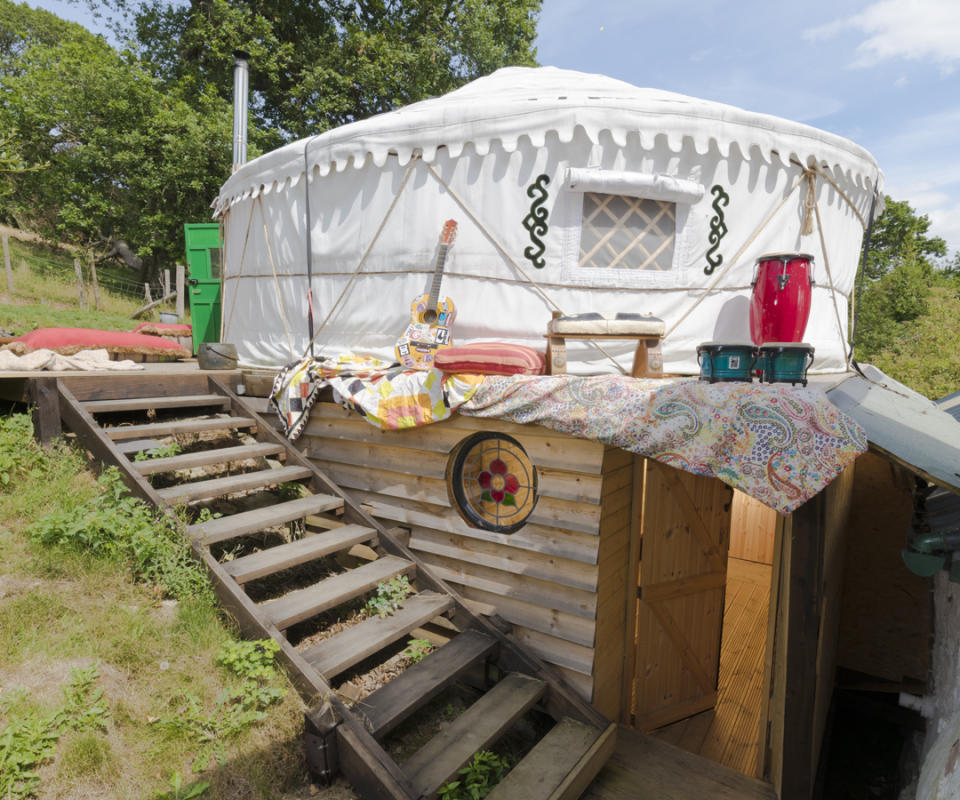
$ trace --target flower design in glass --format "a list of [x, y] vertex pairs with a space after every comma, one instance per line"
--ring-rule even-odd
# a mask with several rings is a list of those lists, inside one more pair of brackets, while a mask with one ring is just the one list
[[449, 471], [452, 500], [459, 513], [471, 525], [493, 531], [511, 533], [523, 525], [535, 506], [537, 498], [537, 478], [535, 468], [521, 445], [513, 438], [502, 434], [480, 433], [470, 437], [457, 448]]

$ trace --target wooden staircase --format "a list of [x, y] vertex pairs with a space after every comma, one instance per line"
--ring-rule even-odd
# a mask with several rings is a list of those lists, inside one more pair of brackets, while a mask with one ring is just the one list
[[[157, 507], [192, 519], [185, 529], [195, 554], [209, 570], [220, 599], [250, 637], [275, 639], [289, 673], [312, 708], [307, 716], [306, 755], [315, 773], [342, 772], [364, 798], [411, 800], [431, 797], [480, 750], [491, 747], [523, 718], [536, 717], [522, 729], [543, 734], [490, 796], [496, 800], [578, 798], [613, 751], [616, 728], [540, 662], [520, 649], [502, 630], [476, 614], [403, 544], [402, 530], [386, 528], [330, 480], [220, 379], [196, 374], [165, 388], [154, 380], [147, 396], [138, 396], [135, 382], [99, 386], [56, 381], [61, 420], [102, 464], [117, 466], [131, 491]], [[468, 679], [476, 701], [399, 765], [388, 752], [383, 742], [401, 724], [455, 684]], [[411, 633], [428, 628], [444, 643], [350, 708], [333, 687], [339, 677], [391, 657]], [[416, 591], [391, 616], [371, 616], [330, 636], [317, 621], [333, 610], [361, 604], [382, 582], [405, 574]], [[172, 438], [208, 438], [213, 444], [170, 456], [139, 460], [137, 455]], [[221, 516], [197, 514], [202, 507], [252, 493], [265, 503]], [[271, 487], [282, 487], [289, 496], [292, 482], [306, 487], [287, 499], [262, 493]], [[301, 641], [289, 634], [304, 625], [321, 628]], [[293, 524], [303, 536], [278, 536], [277, 528]], [[301, 584], [288, 585], [283, 577], [296, 573]], [[337, 564], [335, 575], [318, 565]]]

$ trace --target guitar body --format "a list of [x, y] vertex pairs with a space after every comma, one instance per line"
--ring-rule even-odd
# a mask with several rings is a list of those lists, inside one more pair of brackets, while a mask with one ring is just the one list
[[436, 352], [440, 349], [452, 346], [451, 326], [456, 315], [456, 309], [450, 297], [440, 302], [439, 294], [444, 264], [448, 251], [456, 236], [457, 222], [449, 219], [442, 228], [431, 293], [418, 296], [411, 304], [411, 321], [395, 348], [396, 359], [406, 369], [427, 370], [433, 368]]
[[[437, 303], [436, 314], [428, 314], [429, 295], [423, 294], [411, 304], [411, 322], [397, 343], [395, 350], [396, 358], [407, 369], [427, 370], [433, 367], [435, 355], [438, 350], [453, 346], [451, 327], [456, 315], [455, 305], [449, 297]], [[427, 318], [433, 318], [434, 322], [428, 322]]]

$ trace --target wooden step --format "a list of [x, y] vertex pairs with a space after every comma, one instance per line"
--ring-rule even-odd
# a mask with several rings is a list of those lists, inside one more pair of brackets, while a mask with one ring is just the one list
[[365, 719], [367, 727], [376, 738], [382, 737], [419, 708], [432, 699], [473, 665], [491, 656], [498, 647], [498, 643], [492, 636], [475, 630], [467, 630], [457, 635], [449, 642], [426, 656], [422, 661], [407, 668], [403, 673], [363, 700], [362, 704], [354, 710]]
[[168, 437], [158, 439], [133, 439], [117, 442], [116, 447], [121, 453], [132, 456], [139, 452], [151, 450], [168, 444], [173, 440]]
[[[340, 497], [322, 494], [316, 494], [305, 497], [214, 519], [187, 527], [188, 533], [192, 539], [208, 545], [260, 531], [273, 526], [315, 514], [342, 508], [344, 502]], [[281, 470], [270, 470], [271, 474]]]
[[285, 448], [281, 444], [258, 443], [256, 444], [213, 449], [161, 458], [156, 458], [133, 462], [133, 468], [145, 476], [160, 472], [186, 470], [216, 464], [224, 464], [236, 461], [281, 454], [285, 452]]
[[415, 565], [405, 559], [392, 556], [386, 556], [364, 565], [327, 579], [307, 588], [292, 592], [284, 597], [264, 603], [260, 607], [268, 620], [281, 630], [361, 595], [375, 588], [379, 582], [388, 580], [401, 574], [415, 573]]
[[594, 765], [599, 771], [599, 766], [586, 757], [604, 732], [592, 726], [566, 717], [552, 728], [488, 795], [488, 800], [551, 800], [564, 783], [571, 783], [578, 777], [577, 773]]
[[376, 539], [377, 534], [374, 529], [358, 525], [346, 525], [327, 532], [314, 534], [292, 542], [270, 548], [256, 553], [223, 563], [223, 569], [241, 584], [251, 580], [275, 573], [347, 548]]
[[384, 648], [448, 610], [455, 604], [450, 596], [430, 591], [426, 591], [407, 598], [401, 607], [391, 615], [384, 617], [371, 617], [303, 651], [301, 655], [323, 676], [328, 680]]
[[209, 419], [195, 419], [103, 428], [104, 432], [114, 441], [135, 438], [145, 438], [167, 436], [177, 434], [189, 434], [220, 430], [231, 430], [241, 428], [252, 428], [256, 426], [256, 422], [253, 418], [231, 416]]
[[263, 488], [283, 482], [294, 481], [313, 476], [312, 471], [306, 467], [289, 466], [276, 469], [270, 469], [235, 475], [222, 478], [177, 485], [157, 490], [157, 494], [171, 506], [179, 502], [187, 502], [214, 498], [238, 492]]
[[546, 689], [545, 682], [517, 673], [510, 673], [445, 729], [428, 742], [403, 765], [403, 769], [419, 796], [431, 796], [445, 783], [456, 775], [457, 771], [469, 761], [476, 752], [487, 747], [498, 739], [539, 699]]
[[197, 395], [149, 397], [100, 400], [83, 402], [84, 409], [93, 414], [98, 413], [117, 412], [156, 409], [210, 407], [214, 406], [228, 409], [230, 405], [230, 399], [218, 394], [199, 394]]

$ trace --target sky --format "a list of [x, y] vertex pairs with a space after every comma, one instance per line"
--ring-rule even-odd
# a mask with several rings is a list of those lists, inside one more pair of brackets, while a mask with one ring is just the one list
[[[777, 0], [544, 0], [538, 28], [537, 57], [540, 64], [608, 75], [639, 86], [668, 90], [799, 121], [851, 139], [873, 153], [885, 175], [885, 192], [931, 218], [931, 232], [946, 239], [951, 252], [960, 251], [960, 0], [806, 0], [802, 3]], [[58, 0], [32, 0], [31, 4], [86, 24], [83, 7]]]
[[931, 232], [946, 239], [951, 252], [960, 251], [960, 0], [807, 0], [801, 3], [776, 0], [670, 0], [661, 3], [638, 0], [544, 0], [538, 31], [538, 60], [541, 64], [607, 75], [640, 86], [667, 90], [795, 120], [849, 138], [872, 153], [885, 175], [885, 192], [931, 218]]

